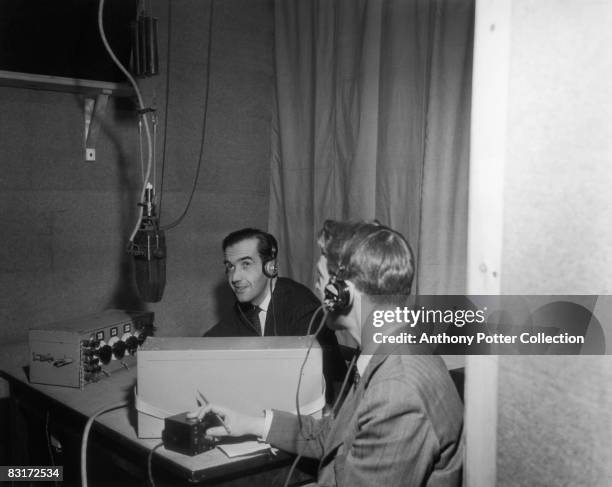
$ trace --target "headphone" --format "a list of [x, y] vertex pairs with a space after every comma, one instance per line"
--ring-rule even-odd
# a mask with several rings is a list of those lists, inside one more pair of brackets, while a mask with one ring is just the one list
[[[337, 273], [331, 275], [329, 280], [324, 289], [324, 298], [323, 303], [328, 312], [334, 312], [341, 311], [349, 307], [353, 301], [353, 294], [346, 280], [341, 276], [346, 272], [349, 256], [343, 256], [339, 265]], [[393, 231], [387, 227], [381, 227], [366, 237], [355, 249], [351, 254], [355, 254], [359, 251], [372, 239], [378, 234], [384, 231]]]
[[345, 280], [338, 277], [345, 269], [343, 265], [341, 265], [338, 270], [338, 274], [332, 274], [324, 289], [324, 298], [323, 303], [328, 312], [340, 311], [349, 307], [353, 300], [353, 297], [349, 286]]
[[276, 260], [278, 251], [274, 238], [270, 235], [262, 232], [265, 236], [266, 241], [270, 250], [270, 254], [269, 257], [262, 258], [262, 271], [265, 276], [271, 279], [278, 276], [278, 265]]

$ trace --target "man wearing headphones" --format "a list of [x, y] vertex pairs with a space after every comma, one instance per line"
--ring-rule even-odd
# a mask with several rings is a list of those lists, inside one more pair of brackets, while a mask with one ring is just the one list
[[387, 227], [367, 222], [352, 223], [327, 221], [320, 235], [321, 259], [318, 266], [319, 276], [318, 289], [322, 290], [329, 313], [327, 325], [351, 336], [363, 352], [352, 362], [352, 380], [347, 380], [343, 402], [324, 418], [300, 417], [281, 411], [265, 411], [261, 417], [249, 417], [215, 405], [203, 407], [189, 414], [200, 417], [212, 410], [223, 419], [228, 429], [213, 427], [206, 432], [214, 436], [230, 436], [254, 435], [283, 450], [319, 460], [317, 486], [461, 486], [463, 446], [462, 427], [463, 408], [460, 397], [442, 360], [422, 345], [396, 344], [386, 348], [373, 349], [367, 341], [370, 314], [376, 309], [392, 309], [398, 304], [398, 296], [407, 296], [410, 292], [414, 270], [414, 261], [412, 251], [403, 236]]
[[206, 333], [205, 336], [291, 336], [306, 335], [311, 318], [316, 309], [320, 306], [320, 302], [308, 288], [290, 279], [278, 276], [277, 261], [278, 247], [276, 239], [270, 234], [257, 229], [246, 228], [229, 234], [222, 242], [225, 270], [228, 282], [236, 298], [232, 313]]

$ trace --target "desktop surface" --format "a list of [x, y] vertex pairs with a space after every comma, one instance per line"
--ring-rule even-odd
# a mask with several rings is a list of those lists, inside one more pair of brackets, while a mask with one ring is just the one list
[[[136, 430], [137, 419], [133, 403], [136, 378], [136, 369], [121, 370], [98, 382], [86, 385], [82, 390], [66, 387], [29, 383], [25, 362], [10, 360], [0, 364], [0, 375], [10, 383], [11, 396], [20, 406], [28, 406], [29, 413], [50, 414], [66, 423], [66, 428], [72, 428], [81, 432], [87, 418], [104, 408], [122, 402], [127, 402], [127, 406], [101, 414], [96, 420], [90, 434], [90, 443], [105, 445], [116, 454], [146, 471], [146, 460], [152, 449], [156, 448], [152, 461], [188, 483], [220, 483], [225, 479], [243, 476], [246, 481], [254, 474], [287, 466], [291, 461], [291, 457], [283, 452], [276, 455], [269, 452], [261, 452], [245, 457], [230, 458], [217, 447], [193, 456], [184, 455], [158, 446], [162, 439], [156, 438], [138, 438]], [[24, 344], [23, 355], [27, 357], [27, 344]]]

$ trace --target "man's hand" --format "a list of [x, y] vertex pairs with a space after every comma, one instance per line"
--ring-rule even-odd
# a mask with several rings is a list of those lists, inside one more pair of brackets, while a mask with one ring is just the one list
[[236, 437], [248, 435], [253, 435], [259, 437], [263, 437], [264, 427], [264, 416], [257, 417], [244, 415], [223, 407], [218, 406], [211, 404], [207, 404], [187, 414], [188, 418], [197, 418], [201, 420], [207, 413], [213, 413], [222, 421], [225, 426], [217, 426], [210, 428], [206, 431], [206, 435], [217, 437], [231, 436]]

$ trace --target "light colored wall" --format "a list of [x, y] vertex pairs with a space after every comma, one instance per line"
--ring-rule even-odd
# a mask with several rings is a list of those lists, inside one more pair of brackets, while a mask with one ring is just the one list
[[507, 154], [504, 191], [504, 214], [502, 290], [507, 293], [578, 294], [582, 293], [603, 294], [612, 292], [612, 170], [612, 87], [612, 57], [607, 54], [612, 43], [612, 6], [609, 2], [569, 0], [522, 0], [512, 2], [512, 18], [507, 129]]
[[[183, 223], [167, 233], [168, 254], [166, 291], [161, 303], [146, 306], [138, 301], [132, 280], [131, 263], [123, 251], [135, 221], [139, 187], [139, 167], [136, 157], [135, 117], [132, 111], [111, 101], [97, 146], [97, 162], [85, 164], [82, 153], [83, 117], [80, 98], [71, 94], [0, 87], [0, 221], [4, 235], [0, 255], [0, 343], [26, 339], [28, 327], [113, 307], [143, 307], [155, 311], [159, 335], [198, 335], [217, 321], [220, 301], [232, 300], [223, 284], [220, 243], [224, 235], [247, 224], [266, 228], [268, 207], [268, 163], [273, 80], [272, 35], [272, 8], [270, 0], [233, 0], [215, 3], [212, 48], [210, 96], [204, 156], [198, 187], [191, 209]], [[168, 224], [178, 216], [186, 203], [196, 168], [201, 135], [206, 66], [209, 2], [182, 0], [172, 2], [172, 33], [170, 91], [163, 224]], [[166, 1], [154, 2], [155, 13], [160, 19], [160, 75], [144, 83], [145, 93], [155, 95], [162, 122], [164, 117], [166, 42]], [[162, 126], [157, 151], [161, 154]]]
[[612, 429], [612, 363], [608, 357], [588, 356], [575, 357], [559, 356], [539, 357], [535, 356], [517, 357], [499, 357], [499, 415], [498, 426], [497, 485], [518, 487], [549, 486], [578, 486], [606, 487], [612, 484], [612, 467], [609, 461], [612, 450], [612, 441], [609, 433]]
[[[612, 116], [612, 58], [607, 54], [612, 43], [612, 5], [608, 2], [572, 0], [485, 0], [477, 2], [471, 169], [475, 180], [471, 190], [470, 253], [470, 291], [512, 294], [607, 294], [612, 288], [612, 193], [608, 189], [612, 180]], [[609, 356], [548, 356], [518, 357], [502, 356], [498, 359], [471, 357], [467, 365], [466, 410], [468, 449], [467, 476], [469, 487], [491, 485], [507, 486], [582, 485], [606, 486], [612, 483], [612, 468], [606, 459], [612, 457], [612, 413], [611, 361]], [[484, 389], [476, 380], [486, 371], [494, 386]], [[491, 417], [485, 422], [473, 412], [482, 410]], [[604, 312], [602, 325], [609, 328], [610, 312]], [[488, 458], [472, 456], [477, 451], [493, 452]]]

